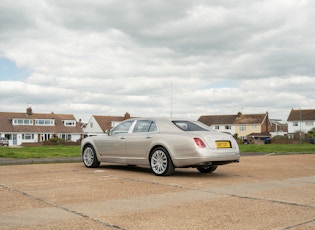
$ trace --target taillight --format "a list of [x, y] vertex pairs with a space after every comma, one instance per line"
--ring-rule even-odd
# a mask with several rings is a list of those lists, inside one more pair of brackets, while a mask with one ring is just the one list
[[206, 146], [202, 139], [198, 138], [194, 138], [194, 140], [197, 146], [201, 148], [206, 148]]

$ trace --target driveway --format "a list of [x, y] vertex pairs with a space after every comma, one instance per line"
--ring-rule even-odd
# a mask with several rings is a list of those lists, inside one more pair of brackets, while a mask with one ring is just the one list
[[131, 167], [108, 164], [102, 164], [98, 169], [89, 169], [84, 167], [82, 163], [37, 164], [0, 166], [0, 229], [297, 229], [315, 229], [315, 154], [307, 155], [261, 156], [243, 156], [240, 163], [221, 166], [213, 174], [199, 174], [196, 169], [176, 169], [174, 175], [169, 177], [157, 177], [147, 167]]

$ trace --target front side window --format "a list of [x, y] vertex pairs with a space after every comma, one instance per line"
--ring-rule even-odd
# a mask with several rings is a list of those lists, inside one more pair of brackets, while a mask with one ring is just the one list
[[148, 120], [138, 120], [134, 128], [133, 133], [146, 132], [152, 132], [157, 131], [157, 128], [155, 122]]
[[152, 122], [149, 129], [149, 132], [156, 132], [157, 130], [157, 126], [155, 122]]
[[129, 130], [134, 121], [132, 120], [128, 121], [127, 121], [120, 124], [114, 128], [111, 132], [111, 134], [127, 133], [128, 133]]

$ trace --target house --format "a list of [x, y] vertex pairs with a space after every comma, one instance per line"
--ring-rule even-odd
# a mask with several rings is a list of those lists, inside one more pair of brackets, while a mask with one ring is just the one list
[[52, 137], [56, 137], [64, 139], [67, 141], [77, 141], [81, 139], [83, 135], [80, 122], [77, 122], [75, 118], [72, 114], [56, 114], [52, 113], [48, 114], [40, 113], [33, 113], [32, 108], [30, 107], [26, 109], [26, 113], [6, 112], [0, 112], [0, 136], [9, 139], [9, 145], [20, 145], [23, 143], [36, 143], [45, 141], [51, 139]]
[[130, 114], [126, 112], [124, 116], [108, 116], [92, 115], [92, 116], [87, 123], [83, 129], [84, 135], [86, 136], [90, 136], [95, 135], [104, 134], [106, 130], [108, 130], [114, 127], [123, 121], [130, 118]]
[[277, 136], [284, 136], [288, 134], [288, 124], [285, 122], [281, 120], [277, 119], [270, 119], [271, 127], [270, 133], [272, 137]]
[[299, 110], [291, 109], [290, 113], [287, 120], [288, 126], [288, 132], [291, 137], [294, 133], [299, 132], [301, 132], [306, 133], [312, 129], [315, 128], [315, 108], [314, 110], [308, 109], [310, 110], [305, 110], [297, 109]]
[[223, 132], [227, 132], [233, 135], [236, 134], [243, 140], [248, 139], [262, 139], [270, 137], [270, 128], [271, 126], [268, 115], [268, 111], [264, 114], [242, 114], [240, 111], [238, 114], [232, 115], [206, 115], [202, 116], [197, 120], [204, 123], [211, 127], [212, 127], [216, 130]]

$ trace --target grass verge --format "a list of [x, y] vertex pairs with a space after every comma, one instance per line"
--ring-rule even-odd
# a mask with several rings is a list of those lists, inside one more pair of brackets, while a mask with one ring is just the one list
[[51, 146], [21, 147], [0, 147], [0, 158], [17, 158], [21, 159], [34, 158], [48, 158], [69, 157], [79, 157], [80, 155], [80, 146], [60, 145], [53, 145], [55, 146]]
[[251, 144], [245, 145], [247, 144], [242, 144], [239, 146], [241, 152], [256, 152], [275, 153], [314, 153], [315, 155], [315, 145], [313, 144], [265, 144], [259, 145]]

